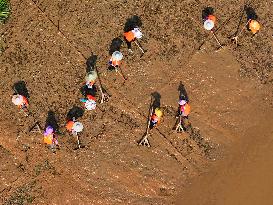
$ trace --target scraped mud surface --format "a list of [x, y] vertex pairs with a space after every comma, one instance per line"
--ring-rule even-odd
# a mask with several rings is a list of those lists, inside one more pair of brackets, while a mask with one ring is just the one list
[[[193, 192], [199, 189], [188, 186], [200, 173], [209, 172], [211, 166], [219, 162], [224, 163], [231, 147], [247, 140], [249, 129], [254, 136], [264, 135], [265, 140], [273, 136], [267, 129], [273, 122], [272, 112], [273, 99], [272, 48], [273, 42], [272, 5], [270, 1], [251, 1], [248, 5], [254, 8], [259, 17], [262, 27], [261, 32], [254, 37], [246, 30], [239, 38], [240, 46], [236, 48], [230, 42], [229, 38], [234, 34], [242, 16], [243, 1], [219, 1], [210, 5], [205, 1], [144, 1], [82, 1], [18, 0], [11, 0], [12, 15], [8, 23], [0, 27], [1, 36], [0, 75], [1, 113], [0, 128], [0, 155], [1, 161], [0, 200], [1, 204], [140, 204], [173, 204], [177, 202], [177, 198], [182, 201], [187, 198], [181, 193], [187, 189]], [[79, 136], [84, 148], [75, 150], [77, 143], [76, 139], [64, 130], [64, 126], [67, 113], [75, 106], [81, 107], [79, 100], [82, 96], [80, 90], [83, 85], [86, 71], [86, 61], [92, 54], [97, 56], [97, 68], [104, 88], [111, 96], [108, 102], [99, 105], [95, 111], [86, 111], [79, 120], [84, 124], [84, 132]], [[124, 55], [123, 72], [128, 79], [125, 83], [117, 73], [108, 71], [109, 49], [112, 39], [121, 37], [126, 20], [133, 15], [139, 16], [142, 22], [142, 30], [144, 34], [141, 44], [148, 51], [142, 56], [136, 45], [133, 45], [133, 54], [129, 54], [124, 43], [120, 49]], [[58, 122], [60, 150], [54, 154], [42, 144], [42, 135], [38, 133], [30, 133], [29, 129], [38, 121], [44, 127], [49, 112], [53, 112]], [[151, 95], [156, 96], [164, 110], [164, 120], [150, 135], [151, 148], [136, 145], [145, 132]], [[190, 117], [191, 129], [188, 133], [176, 133], [172, 130], [176, 121], [177, 102], [182, 88], [186, 90], [192, 109]], [[12, 88], [17, 81], [24, 81], [28, 90], [31, 115], [27, 118], [11, 104]], [[225, 46], [221, 51], [212, 36], [203, 29], [201, 21], [202, 10], [207, 6], [213, 6], [218, 20], [216, 35]], [[248, 144], [254, 144], [259, 138], [250, 138]], [[269, 126], [264, 126], [260, 123], [265, 119]], [[243, 15], [242, 22], [246, 21], [247, 16]], [[236, 158], [239, 164], [242, 158]]]

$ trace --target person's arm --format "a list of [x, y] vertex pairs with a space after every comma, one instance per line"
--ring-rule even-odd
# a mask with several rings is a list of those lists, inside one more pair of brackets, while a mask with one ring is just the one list
[[88, 100], [85, 98], [80, 98], [80, 102], [86, 103], [85, 102]]

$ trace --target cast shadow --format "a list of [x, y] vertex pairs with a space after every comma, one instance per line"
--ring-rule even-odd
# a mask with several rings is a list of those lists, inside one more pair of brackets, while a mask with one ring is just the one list
[[109, 49], [109, 55], [113, 55], [111, 54], [116, 51], [120, 51], [123, 41], [122, 42], [121, 38], [117, 37], [118, 38], [114, 38], [111, 43]]
[[81, 108], [77, 106], [72, 106], [74, 107], [70, 109], [67, 115], [67, 121], [72, 120], [74, 118], [75, 120], [80, 117], [82, 117], [84, 113], [84, 109]]
[[251, 20], [249, 19], [253, 20], [257, 20], [258, 18], [258, 16], [253, 8], [248, 6], [245, 6], [245, 11], [247, 16], [247, 20]]
[[81, 87], [80, 90], [81, 94], [86, 97], [87, 95], [91, 95], [95, 97], [97, 93], [97, 89], [96, 86], [92, 86], [92, 88], [88, 88], [87, 85], [85, 85]]
[[214, 13], [214, 8], [211, 7], [207, 7], [203, 9], [202, 12], [202, 21], [205, 21], [207, 16], [215, 14]]
[[26, 83], [23, 81], [19, 81], [15, 83], [12, 88], [13, 89], [15, 93], [23, 96], [27, 98], [31, 97], [29, 95], [29, 94], [28, 90], [26, 86]]
[[141, 27], [142, 26], [142, 22], [139, 16], [135, 15], [127, 19], [125, 24], [124, 27], [124, 32], [128, 32], [132, 30], [137, 27]]
[[179, 100], [187, 100], [185, 101], [189, 102], [189, 100], [187, 92], [183, 83], [182, 84], [181, 80], [178, 88], [179, 94]]
[[161, 99], [161, 95], [157, 92], [153, 92], [151, 95], [153, 96], [154, 100], [152, 104], [152, 106], [153, 110], [160, 107], [161, 103], [160, 101]]
[[86, 64], [87, 68], [86, 66], [86, 73], [88, 73], [95, 70], [96, 63], [97, 59], [97, 55], [95, 55], [92, 53], [90, 57], [87, 59]]
[[58, 121], [57, 120], [54, 112], [50, 110], [48, 113], [47, 120], [46, 118], [45, 128], [49, 126], [50, 125], [54, 130], [55, 131], [57, 132], [59, 129]]

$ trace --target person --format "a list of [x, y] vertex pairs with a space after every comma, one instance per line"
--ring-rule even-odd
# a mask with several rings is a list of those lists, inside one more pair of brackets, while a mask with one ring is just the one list
[[90, 110], [94, 110], [96, 107], [96, 98], [93, 96], [89, 94], [88, 95], [87, 93], [86, 98], [81, 98], [80, 101], [84, 103], [84, 105], [85, 109]]
[[79, 122], [77, 122], [74, 118], [70, 120], [69, 119], [66, 125], [66, 129], [74, 135], [76, 135], [83, 130], [83, 124]]
[[28, 108], [29, 104], [28, 100], [25, 96], [17, 94], [14, 94], [12, 98], [12, 102], [17, 106], [19, 107], [17, 108], [24, 110]]
[[204, 20], [204, 27], [206, 30], [213, 31], [213, 29], [215, 25], [216, 21], [216, 17], [214, 15], [210, 14], [206, 16]]
[[88, 72], [85, 78], [85, 84], [87, 87], [88, 88], [92, 89], [94, 84], [95, 84], [95, 80], [96, 80], [98, 76], [97, 77], [97, 72], [95, 71], [91, 71], [89, 72]]
[[253, 34], [255, 35], [260, 29], [260, 25], [258, 21], [257, 20], [249, 19], [248, 29], [249, 27], [249, 29], [252, 33]]
[[155, 127], [155, 126], [159, 124], [162, 118], [163, 114], [162, 110], [160, 108], [156, 108], [153, 113], [150, 120], [150, 124], [149, 128], [151, 129]]
[[43, 140], [45, 144], [49, 145], [52, 150], [54, 151], [58, 145], [57, 135], [56, 135], [54, 130], [52, 126], [48, 125], [45, 130], [44, 132], [44, 136]]
[[133, 41], [136, 41], [134, 40], [142, 38], [143, 35], [141, 31], [138, 27], [135, 27], [135, 28], [127, 32], [124, 32], [124, 38], [129, 50], [129, 52], [132, 52], [132, 48], [131, 50], [132, 45], [131, 45]]
[[183, 118], [188, 119], [188, 116], [190, 112], [190, 106], [188, 102], [184, 99], [180, 99], [179, 102], [179, 116], [180, 114]]
[[115, 53], [114, 51], [109, 61], [109, 70], [117, 70], [118, 67], [120, 67], [122, 58], [123, 58], [123, 54], [119, 51], [115, 51]]

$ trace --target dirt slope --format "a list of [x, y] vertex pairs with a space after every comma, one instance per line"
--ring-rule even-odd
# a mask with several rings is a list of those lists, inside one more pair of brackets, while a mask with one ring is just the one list
[[192, 184], [184, 188], [184, 192], [179, 194], [176, 204], [213, 205], [219, 204], [228, 205], [232, 204], [237, 205], [241, 204], [256, 205], [262, 204], [265, 205], [273, 204], [272, 189], [272, 168], [273, 164], [272, 157], [272, 135], [273, 137], [272, 119], [273, 113], [271, 112], [261, 118], [259, 124], [248, 129], [243, 135], [239, 143], [233, 146], [227, 158], [223, 161], [217, 164], [208, 172], [193, 180]]

